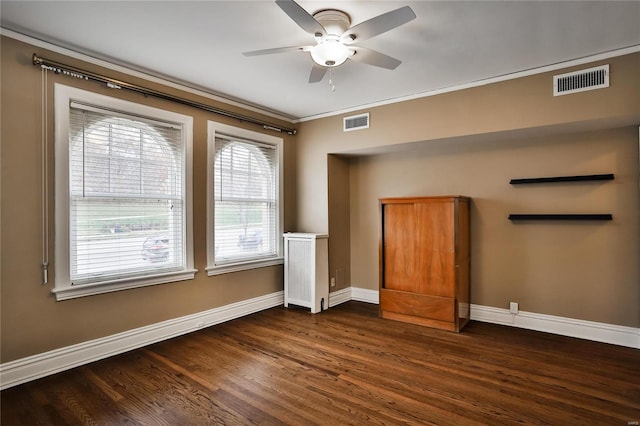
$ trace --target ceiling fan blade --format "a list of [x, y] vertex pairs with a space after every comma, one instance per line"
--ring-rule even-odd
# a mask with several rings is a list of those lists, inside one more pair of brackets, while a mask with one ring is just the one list
[[370, 19], [352, 27], [345, 32], [340, 38], [343, 43], [347, 44], [368, 39], [393, 29], [406, 23], [416, 18], [415, 14], [409, 6], [405, 6]]
[[276, 4], [295, 22], [305, 31], [315, 36], [319, 34], [322, 36], [326, 35], [326, 30], [315, 18], [293, 0], [276, 0]]
[[275, 48], [260, 50], [246, 52], [242, 52], [244, 56], [255, 56], [275, 54], [288, 52], [293, 51], [306, 51], [312, 46], [292, 46], [290, 47], [285, 47]]
[[360, 47], [355, 48], [356, 53], [349, 58], [349, 59], [370, 65], [387, 69], [393, 70], [399, 66], [402, 62], [397, 59], [373, 50]]
[[314, 63], [309, 77], [309, 83], [315, 83], [321, 81], [326, 73], [328, 68], [319, 65]]

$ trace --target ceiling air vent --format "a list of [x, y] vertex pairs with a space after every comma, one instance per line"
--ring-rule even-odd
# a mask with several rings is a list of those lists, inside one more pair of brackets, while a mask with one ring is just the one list
[[343, 122], [343, 130], [344, 132], [363, 129], [369, 128], [369, 113], [365, 113], [359, 115], [344, 117]]
[[585, 91], [609, 87], [609, 64], [601, 66], [587, 69], [559, 75], [554, 76], [553, 82], [554, 88], [554, 96], [557, 96]]

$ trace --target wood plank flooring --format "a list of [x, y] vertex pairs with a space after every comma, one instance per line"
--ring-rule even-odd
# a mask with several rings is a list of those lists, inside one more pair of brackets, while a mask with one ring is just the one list
[[281, 425], [358, 425], [363, 424], [410, 425], [473, 425], [477, 424], [628, 425], [640, 421], [640, 350], [482, 323], [472, 322], [459, 334], [377, 318], [377, 305], [349, 302], [316, 315], [301, 309], [275, 308], [5, 390], [0, 395], [2, 425]]

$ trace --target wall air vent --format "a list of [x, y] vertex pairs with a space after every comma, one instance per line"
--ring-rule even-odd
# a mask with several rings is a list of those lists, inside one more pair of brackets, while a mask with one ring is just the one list
[[344, 132], [363, 129], [369, 128], [369, 113], [366, 113], [357, 115], [354, 116], [344, 117], [343, 122], [343, 130]]
[[602, 66], [586, 69], [564, 74], [554, 76], [553, 81], [554, 96], [557, 96], [585, 91], [609, 87], [609, 64]]

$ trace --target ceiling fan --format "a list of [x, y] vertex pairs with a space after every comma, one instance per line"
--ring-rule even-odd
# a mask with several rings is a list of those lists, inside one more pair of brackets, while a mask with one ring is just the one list
[[351, 21], [349, 15], [342, 11], [334, 9], [321, 10], [312, 15], [293, 0], [276, 0], [276, 4], [296, 23], [305, 31], [315, 37], [316, 45], [284, 47], [253, 51], [242, 53], [246, 56], [256, 56], [296, 51], [309, 52], [314, 62], [309, 78], [309, 84], [321, 81], [328, 70], [342, 64], [348, 59], [383, 68], [393, 70], [401, 64], [400, 60], [376, 51], [355, 45], [356, 42], [366, 40], [400, 26], [414, 19], [416, 15], [409, 6], [399, 8], [375, 17], [351, 27]]

